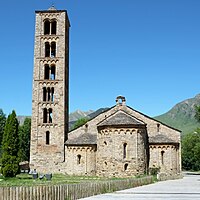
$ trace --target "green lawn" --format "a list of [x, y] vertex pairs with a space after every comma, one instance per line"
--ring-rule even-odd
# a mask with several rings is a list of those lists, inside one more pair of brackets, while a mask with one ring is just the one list
[[32, 175], [26, 174], [20, 174], [13, 178], [8, 178], [0, 177], [0, 187], [11, 186], [24, 186], [43, 185], [51, 185], [66, 184], [70, 184], [83, 182], [94, 181], [101, 181], [117, 179], [119, 178], [114, 178], [110, 179], [106, 178], [101, 178], [93, 176], [70, 176], [62, 174], [55, 174], [53, 175], [51, 180], [50, 181], [48, 180], [44, 177], [44, 178], [40, 180], [38, 177], [38, 179], [34, 179], [33, 180]]

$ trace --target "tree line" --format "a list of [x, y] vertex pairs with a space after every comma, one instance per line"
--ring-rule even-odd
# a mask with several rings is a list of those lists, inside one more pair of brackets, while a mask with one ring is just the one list
[[23, 125], [19, 125], [19, 123], [17, 119], [16, 112], [13, 110], [11, 114], [9, 114], [7, 118], [2, 109], [0, 109], [0, 155], [1, 173], [2, 173], [4, 177], [14, 177], [20, 172], [19, 163], [23, 161], [29, 161], [30, 153], [30, 140], [31, 124], [31, 120], [30, 118], [26, 118]]
[[[190, 133], [189, 133], [182, 135], [182, 144], [181, 142], [182, 148], [182, 167], [184, 170], [188, 170], [199, 171], [200, 169], [200, 128], [197, 128], [197, 129]], [[200, 106], [195, 106], [195, 113], [194, 120], [197, 120], [200, 124]]]

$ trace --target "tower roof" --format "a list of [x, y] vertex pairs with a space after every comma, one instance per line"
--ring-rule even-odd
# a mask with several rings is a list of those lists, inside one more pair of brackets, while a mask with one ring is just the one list
[[50, 11], [54, 10], [53, 11], [57, 10], [54, 5], [53, 3], [52, 6], [47, 10], [52, 10]]

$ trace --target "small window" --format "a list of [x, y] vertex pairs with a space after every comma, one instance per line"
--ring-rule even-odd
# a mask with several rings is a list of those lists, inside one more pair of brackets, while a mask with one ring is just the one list
[[81, 155], [79, 155], [81, 154], [77, 155], [77, 164], [79, 165], [81, 162]]
[[46, 133], [46, 145], [49, 145], [50, 143], [50, 132], [48, 130]]
[[128, 166], [127, 162], [124, 166], [124, 171], [126, 171], [128, 167]]
[[127, 143], [124, 143], [123, 146], [123, 158], [125, 159], [127, 156]]
[[161, 162], [163, 166], [164, 164], [164, 155], [165, 151], [161, 151]]
[[158, 122], [157, 127], [157, 132], [160, 132], [160, 124]]

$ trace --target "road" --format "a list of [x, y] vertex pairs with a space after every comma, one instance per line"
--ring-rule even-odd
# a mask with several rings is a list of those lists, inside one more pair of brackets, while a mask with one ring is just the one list
[[138, 200], [161, 200], [165, 199], [170, 200], [200, 200], [200, 175], [185, 174], [183, 179], [165, 181], [161, 182], [157, 182], [153, 184], [143, 186], [135, 188], [128, 189], [112, 193], [108, 193], [100, 195], [99, 195], [81, 199], [84, 200], [133, 200], [131, 199]]

